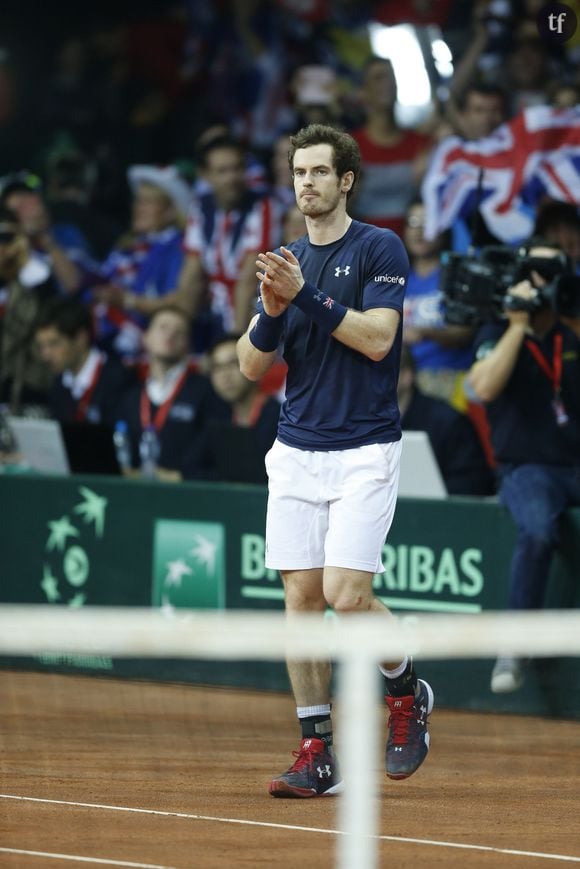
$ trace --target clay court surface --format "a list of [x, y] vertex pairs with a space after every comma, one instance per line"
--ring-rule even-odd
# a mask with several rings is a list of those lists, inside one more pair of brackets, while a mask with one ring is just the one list
[[[71, 869], [76, 866], [174, 867], [180, 869], [226, 867], [333, 868], [337, 838], [336, 798], [301, 801], [275, 800], [267, 794], [268, 779], [288, 766], [298, 733], [292, 700], [286, 695], [85, 677], [0, 671], [0, 868], [5, 869]], [[432, 749], [427, 762], [411, 780], [395, 783], [381, 777], [380, 819], [380, 866], [401, 869], [443, 867], [454, 869], [535, 869], [580, 864], [580, 724], [534, 718], [455, 712], [436, 709], [431, 719]]]

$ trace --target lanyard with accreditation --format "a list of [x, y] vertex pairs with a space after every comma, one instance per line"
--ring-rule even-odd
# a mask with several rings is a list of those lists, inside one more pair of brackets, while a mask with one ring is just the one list
[[170, 410], [178, 394], [182, 388], [188, 376], [193, 369], [188, 366], [181, 374], [167, 399], [159, 406], [153, 418], [152, 411], [151, 402], [147, 393], [146, 385], [143, 386], [140, 399], [140, 417], [141, 425], [143, 430], [153, 426], [158, 434], [165, 424]]
[[569, 420], [561, 395], [562, 360], [563, 350], [563, 337], [561, 333], [554, 334], [552, 364], [545, 358], [537, 345], [530, 339], [526, 339], [526, 346], [544, 373], [551, 382], [553, 390], [553, 396], [552, 405], [556, 421], [559, 426], [563, 426], [567, 424]]

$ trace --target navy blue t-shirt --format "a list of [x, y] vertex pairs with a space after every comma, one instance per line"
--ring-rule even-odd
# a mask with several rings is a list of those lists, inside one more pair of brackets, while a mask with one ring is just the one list
[[[563, 466], [580, 464], [580, 341], [572, 330], [562, 323], [557, 323], [543, 339], [531, 338], [551, 367], [553, 363], [554, 336], [559, 331], [563, 338], [561, 396], [568, 418], [567, 425], [558, 425], [552, 404], [554, 397], [554, 387], [526, 345], [523, 345], [512, 373], [504, 389], [495, 400], [485, 405], [490, 425], [492, 446], [497, 462], [506, 465], [534, 463]], [[483, 326], [476, 337], [476, 359], [483, 359], [497, 343], [507, 328], [507, 323], [491, 323]]]
[[[305, 450], [341, 450], [374, 443], [385, 443], [400, 440], [401, 432], [396, 390], [399, 372], [402, 329], [400, 325], [391, 352], [381, 362], [374, 362], [360, 352], [347, 347], [315, 323], [292, 303], [284, 314], [283, 354], [288, 366], [285, 401], [281, 411], [277, 437], [285, 444]], [[392, 308], [402, 312], [409, 262], [403, 243], [392, 231], [354, 221], [341, 239], [326, 245], [315, 245], [305, 236], [287, 246], [298, 259], [305, 280], [348, 308], [363, 311], [375, 308]]]

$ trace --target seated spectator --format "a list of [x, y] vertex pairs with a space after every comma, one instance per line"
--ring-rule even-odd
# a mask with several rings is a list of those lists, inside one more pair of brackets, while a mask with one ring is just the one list
[[363, 75], [362, 98], [366, 116], [364, 125], [352, 133], [360, 148], [363, 171], [353, 198], [354, 216], [363, 221], [391, 229], [401, 235], [404, 227], [405, 212], [422, 177], [431, 143], [427, 137], [412, 130], [402, 129], [395, 121], [396, 81], [391, 62], [387, 59], [372, 57], [367, 63]]
[[73, 224], [67, 223], [54, 224], [44, 199], [41, 179], [29, 172], [23, 171], [6, 176], [0, 180], [0, 204], [6, 206], [16, 214], [23, 230], [28, 238], [31, 249], [45, 259], [61, 290], [66, 293], [74, 293], [81, 288], [83, 278], [85, 258], [89, 256], [87, 241], [80, 229]]
[[409, 275], [403, 313], [403, 336], [410, 349], [417, 371], [418, 381], [425, 392], [455, 403], [458, 409], [463, 410], [461, 384], [462, 374], [471, 366], [473, 330], [465, 327], [447, 324], [444, 319], [443, 300], [440, 288], [440, 254], [445, 245], [445, 236], [441, 235], [430, 241], [424, 238], [425, 208], [421, 201], [416, 201], [408, 208], [403, 238], [409, 255], [411, 267]]
[[[263, 392], [258, 382], [249, 381], [240, 371], [236, 348], [240, 335], [226, 335], [214, 344], [208, 353], [209, 371], [211, 382], [217, 395], [231, 407], [231, 421], [212, 427], [212, 450], [215, 455], [220, 479], [232, 482], [267, 482], [263, 458], [272, 445], [276, 436], [281, 403], [274, 397]], [[220, 449], [231, 450], [237, 443], [246, 447], [245, 453], [241, 450], [227, 469], [227, 475], [219, 474], [224, 465], [219, 456]], [[237, 439], [229, 433], [238, 429], [252, 430], [253, 438]], [[230, 430], [224, 437], [223, 433], [226, 428]]]
[[203, 327], [198, 330], [196, 349], [202, 352], [218, 337], [233, 330], [244, 331], [254, 310], [256, 288], [255, 261], [258, 252], [277, 246], [280, 232], [280, 206], [273, 199], [249, 188], [246, 175], [244, 149], [237, 141], [229, 138], [210, 139], [201, 155], [201, 165], [211, 190], [193, 201], [184, 241], [186, 256], [179, 280], [178, 301]]
[[144, 431], [153, 429], [157, 435], [159, 450], [156, 477], [161, 480], [174, 482], [186, 479], [211, 478], [215, 476], [207, 448], [208, 437], [207, 430], [209, 421], [215, 418], [229, 420], [231, 411], [227, 404], [217, 397], [208, 378], [194, 369], [189, 359], [190, 320], [186, 313], [176, 306], [168, 305], [157, 310], [152, 316], [144, 337], [147, 365], [144, 382], [125, 393], [118, 419], [126, 422], [131, 443], [133, 468], [139, 469], [141, 464], [139, 448]]
[[67, 298], [58, 298], [51, 301], [43, 308], [36, 324], [36, 341], [41, 359], [55, 378], [49, 397], [49, 405], [52, 417], [63, 423], [80, 423], [105, 424], [113, 427], [118, 417], [118, 407], [121, 396], [135, 380], [133, 373], [113, 357], [108, 357], [93, 345], [93, 321], [89, 308], [79, 301]]
[[110, 254], [101, 268], [101, 276], [107, 283], [93, 287], [93, 298], [104, 307], [97, 307], [98, 332], [97, 339], [100, 346], [111, 350], [123, 358], [134, 359], [141, 352], [143, 331], [151, 314], [158, 308], [175, 301], [177, 284], [183, 261], [183, 229], [190, 198], [188, 185], [179, 176], [174, 167], [132, 166], [127, 173], [133, 194], [131, 224], [130, 231]]
[[417, 386], [413, 357], [409, 348], [403, 345], [400, 372], [397, 391], [402, 429], [410, 431], [426, 431], [448, 492], [452, 495], [486, 496], [494, 493], [494, 478], [476, 431], [468, 417], [458, 412], [443, 400], [425, 395]]
[[41, 307], [45, 301], [58, 293], [56, 282], [46, 260], [32, 250], [29, 239], [14, 212], [0, 204], [0, 402], [6, 404], [12, 413], [23, 414], [27, 405], [46, 405], [51, 379], [50, 375], [38, 354], [34, 339], [34, 327]]

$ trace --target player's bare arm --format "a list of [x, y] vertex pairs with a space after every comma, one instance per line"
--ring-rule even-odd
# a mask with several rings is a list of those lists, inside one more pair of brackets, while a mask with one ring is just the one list
[[[377, 308], [362, 312], [348, 309], [344, 317], [331, 334], [343, 344], [361, 353], [373, 361], [381, 361], [391, 350], [400, 322], [400, 313], [395, 309]], [[257, 261], [259, 269], [257, 275], [265, 291], [281, 302], [292, 303], [303, 289], [305, 283], [299, 263], [293, 253], [286, 248], [281, 247], [283, 256], [272, 252], [260, 254]]]

